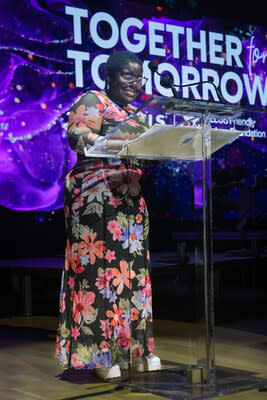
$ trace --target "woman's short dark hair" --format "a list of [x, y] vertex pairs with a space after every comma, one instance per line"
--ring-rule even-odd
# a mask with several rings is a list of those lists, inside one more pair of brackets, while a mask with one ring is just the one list
[[124, 65], [129, 63], [131, 62], [140, 64], [142, 67], [142, 62], [138, 56], [136, 54], [125, 51], [118, 51], [113, 53], [112, 53], [107, 60], [106, 64], [105, 65], [105, 69], [106, 75], [108, 75], [112, 78], [118, 70], [119, 71]]

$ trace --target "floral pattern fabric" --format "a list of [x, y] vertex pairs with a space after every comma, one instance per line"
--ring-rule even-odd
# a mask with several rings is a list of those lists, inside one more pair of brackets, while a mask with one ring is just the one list
[[[56, 356], [61, 365], [78, 369], [107, 367], [130, 360], [130, 350], [133, 357], [143, 357], [154, 354], [154, 342], [152, 330], [152, 295], [149, 268], [149, 257], [148, 240], [149, 224], [146, 204], [141, 192], [140, 180], [143, 173], [137, 160], [101, 159], [84, 158], [83, 153], [84, 146], [91, 146], [99, 136], [104, 136], [133, 110], [130, 106], [122, 109], [114, 103], [103, 93], [90, 91], [80, 97], [72, 107], [69, 117], [68, 134], [70, 145], [78, 154], [78, 162], [66, 177], [64, 196], [67, 239], [65, 262], [60, 295], [60, 310], [56, 349]], [[139, 136], [148, 126], [143, 116], [138, 114], [128, 121], [118, 132], [120, 137], [129, 139]]]

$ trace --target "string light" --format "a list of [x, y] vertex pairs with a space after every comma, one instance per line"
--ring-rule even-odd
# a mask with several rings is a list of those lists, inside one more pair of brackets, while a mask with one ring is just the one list
[[73, 35], [68, 33], [69, 35], [69, 37], [61, 39], [56, 39], [48, 40], [43, 38], [41, 39], [31, 36], [27, 36], [22, 32], [20, 31], [19, 35], [17, 35], [12, 31], [10, 31], [7, 27], [0, 24], [0, 29], [5, 31], [5, 38], [9, 37], [10, 36], [17, 36], [20, 38], [22, 38], [32, 42], [40, 43], [38, 44], [44, 45], [42, 44], [48, 45], [53, 44], [51, 45], [58, 44], [62, 44], [73, 43]]

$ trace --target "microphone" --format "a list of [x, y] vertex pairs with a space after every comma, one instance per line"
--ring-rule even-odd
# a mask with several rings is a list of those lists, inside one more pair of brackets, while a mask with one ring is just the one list
[[198, 82], [181, 85], [179, 85], [172, 83], [172, 86], [170, 84], [171, 79], [167, 76], [163, 76], [160, 80], [160, 84], [164, 87], [166, 88], [170, 88], [173, 86], [181, 88], [184, 87], [192, 86], [207, 83], [211, 84], [214, 88], [217, 95], [219, 99], [220, 103], [224, 104], [226, 103], [222, 95], [216, 85], [211, 81], [200, 81]]
[[157, 70], [158, 72], [158, 66], [156, 62], [155, 61], [150, 61], [148, 64], [148, 68], [153, 72], [157, 72], [158, 74]]
[[168, 88], [171, 88], [173, 94], [175, 98], [179, 98], [179, 96], [174, 84], [173, 83], [168, 75], [163, 73], [164, 74], [160, 74], [158, 71], [158, 66], [156, 62], [154, 61], [150, 61], [148, 64], [148, 68], [153, 72], [159, 74], [157, 75], [164, 77], [160, 79], [164, 79], [168, 80], [168, 84], [169, 84]]

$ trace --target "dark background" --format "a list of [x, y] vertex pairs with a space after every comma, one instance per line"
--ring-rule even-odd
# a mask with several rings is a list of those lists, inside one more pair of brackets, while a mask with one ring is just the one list
[[[214, 243], [215, 251], [226, 252], [233, 249], [243, 249], [252, 250], [252, 258], [248, 261], [241, 260], [218, 265], [216, 277], [220, 277], [220, 293], [216, 292], [216, 304], [215, 313], [217, 323], [226, 323], [230, 321], [247, 320], [253, 321], [248, 324], [250, 330], [261, 330], [259, 321], [266, 320], [267, 288], [267, 261], [260, 256], [267, 253], [266, 247], [267, 243], [267, 238], [256, 243], [244, 243], [234, 242]], [[15, 259], [13, 258], [60, 256], [64, 254], [65, 241], [63, 209], [47, 213], [41, 212], [19, 212], [0, 207], [1, 235], [1, 259]], [[220, 18], [241, 23], [267, 26], [264, 3], [257, 1], [247, 2], [225, 0], [221, 2], [188, 0], [176, 1], [161, 1], [143, 0], [140, 4], [151, 4], [171, 10], [179, 10], [181, 18], [189, 13], [193, 18], [206, 17]], [[181, 223], [168, 211], [168, 204], [157, 204], [152, 193], [147, 192], [147, 197], [150, 210], [151, 230], [150, 242], [152, 251], [176, 251], [177, 243], [171, 239], [171, 233], [181, 229]], [[36, 273], [32, 278], [33, 296], [33, 313], [56, 315], [60, 280], [60, 270], [48, 272], [44, 271]], [[156, 299], [160, 288], [164, 284], [167, 292], [170, 286], [176, 284], [178, 277], [177, 270], [169, 269], [167, 274], [162, 270], [152, 274], [155, 316], [161, 318], [163, 312], [167, 307], [171, 315], [173, 309], [170, 304], [175, 308], [177, 299], [170, 297], [166, 298], [166, 305]], [[22, 314], [23, 306], [18, 293], [12, 293], [12, 274], [10, 270], [1, 267], [2, 286], [0, 299], [1, 305], [0, 312], [2, 316]], [[266, 230], [266, 216], [263, 215], [258, 224], [258, 229]], [[225, 222], [225, 228], [232, 229], [236, 221], [232, 219]], [[253, 217], [249, 219], [247, 229], [251, 229], [254, 225]], [[183, 225], [188, 231], [191, 227], [189, 222], [183, 221]], [[189, 277], [185, 277], [184, 286], [188, 284]], [[161, 212], [154, 211], [160, 208]]]
[[[180, 15], [182, 16], [189, 13], [195, 18], [206, 16], [214, 18], [220, 18], [232, 21], [248, 24], [253, 24], [265, 26], [267, 25], [265, 11], [264, 2], [259, 0], [254, 1], [228, 0], [223, 1], [201, 0], [159, 0], [155, 1], [151, 0], [143, 0], [142, 3], [165, 7], [168, 9], [175, 9], [175, 11], [179, 10]], [[128, 0], [138, 3], [136, 0]]]

